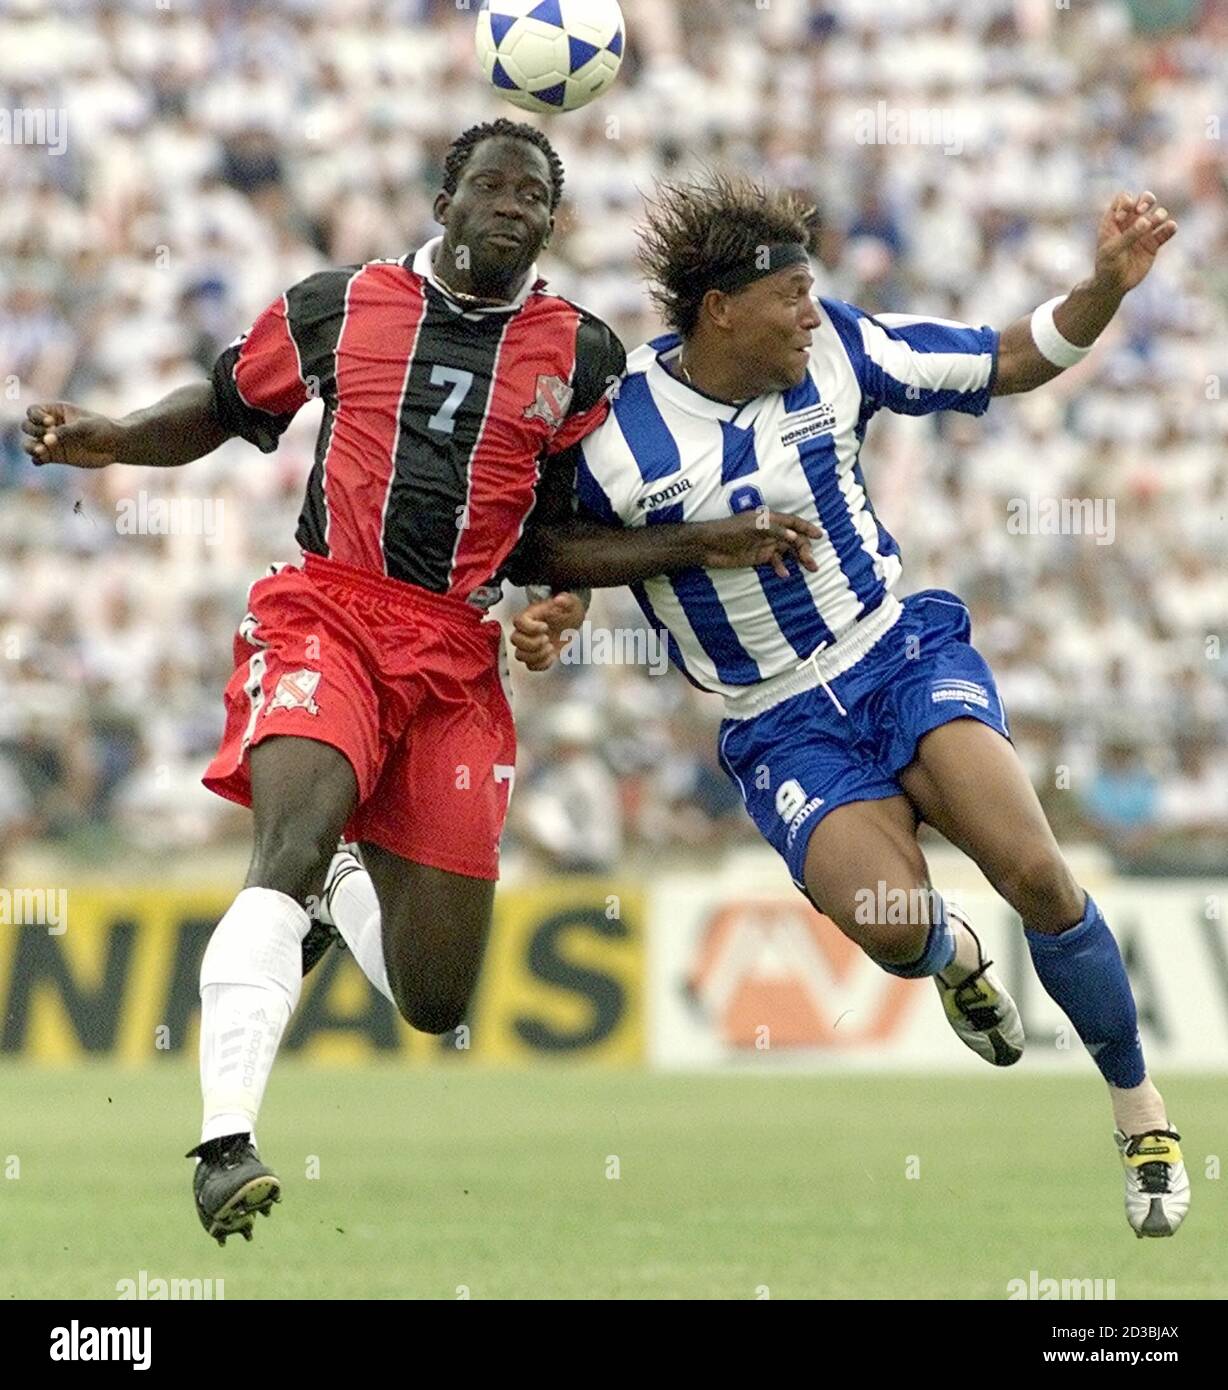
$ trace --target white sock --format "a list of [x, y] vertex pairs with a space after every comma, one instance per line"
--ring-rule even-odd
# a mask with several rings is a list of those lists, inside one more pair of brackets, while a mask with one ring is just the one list
[[384, 997], [395, 1004], [388, 980], [383, 945], [379, 902], [370, 876], [364, 869], [345, 872], [329, 896], [328, 911], [360, 968], [371, 983]]
[[301, 943], [311, 925], [306, 909], [285, 894], [264, 888], [247, 888], [241, 891], [214, 931], [202, 961], [200, 991], [202, 1002], [200, 1061], [203, 1108], [202, 1142], [239, 1132], [252, 1132], [277, 1049], [301, 990]]
[[980, 965], [980, 954], [976, 939], [962, 918], [948, 910], [948, 922], [954, 938], [956, 947], [955, 954], [951, 962], [941, 973], [942, 980], [952, 985], [959, 985]]
[[1140, 1085], [1132, 1088], [1109, 1087], [1116, 1127], [1129, 1138], [1156, 1129], [1170, 1129], [1162, 1097], [1149, 1077], [1145, 1077]]

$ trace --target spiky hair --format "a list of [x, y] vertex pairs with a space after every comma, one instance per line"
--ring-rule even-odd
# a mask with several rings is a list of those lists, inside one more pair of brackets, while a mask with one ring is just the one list
[[699, 178], [657, 185], [655, 198], [647, 200], [646, 220], [640, 233], [638, 259], [649, 283], [651, 297], [669, 327], [687, 338], [696, 330], [705, 293], [722, 277], [752, 263], [763, 247], [795, 241], [812, 248], [817, 210], [799, 197], [786, 191], [773, 190], [746, 177], [705, 171]]
[[455, 195], [465, 169], [478, 146], [491, 139], [504, 138], [520, 140], [532, 145], [543, 153], [550, 167], [552, 184], [551, 211], [557, 209], [562, 197], [565, 176], [562, 162], [548, 138], [539, 130], [527, 124], [500, 118], [494, 121], [473, 126], [461, 134], [450, 148], [445, 163], [444, 191], [451, 195]]

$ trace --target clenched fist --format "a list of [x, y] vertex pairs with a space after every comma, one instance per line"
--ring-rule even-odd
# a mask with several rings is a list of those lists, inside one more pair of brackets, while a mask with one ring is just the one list
[[553, 667], [576, 632], [585, 621], [586, 608], [574, 594], [560, 593], [547, 600], [530, 605], [515, 619], [511, 641], [517, 659], [531, 671], [544, 672]]

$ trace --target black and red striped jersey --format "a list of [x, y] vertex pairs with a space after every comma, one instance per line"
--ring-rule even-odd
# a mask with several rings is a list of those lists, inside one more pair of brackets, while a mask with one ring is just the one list
[[217, 361], [212, 375], [218, 415], [229, 430], [271, 453], [296, 412], [311, 399], [323, 398], [324, 416], [296, 537], [302, 549], [436, 592], [477, 599], [498, 575], [523, 533], [545, 460], [570, 448], [602, 424], [627, 359], [621, 342], [605, 324], [569, 301], [549, 293], [533, 268], [515, 302], [478, 309], [451, 296], [430, 270], [438, 239], [402, 261], [382, 261], [317, 273], [287, 291]]

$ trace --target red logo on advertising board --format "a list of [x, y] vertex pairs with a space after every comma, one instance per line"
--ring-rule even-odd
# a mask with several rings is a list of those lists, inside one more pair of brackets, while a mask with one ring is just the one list
[[688, 983], [689, 994], [705, 1009], [722, 1041], [733, 1047], [756, 1047], [766, 1025], [771, 1046], [842, 1048], [881, 1041], [897, 1034], [917, 993], [912, 982], [886, 974], [829, 920], [802, 902], [752, 900], [725, 904], [712, 914], [700, 937]]

